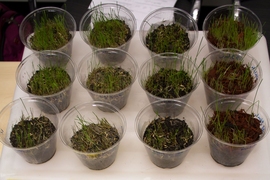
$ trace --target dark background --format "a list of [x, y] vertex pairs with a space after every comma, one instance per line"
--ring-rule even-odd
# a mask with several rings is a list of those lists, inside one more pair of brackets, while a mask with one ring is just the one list
[[[270, 10], [270, 0], [240, 0], [241, 5], [246, 7], [253, 11], [260, 19], [263, 25], [263, 33], [266, 38], [268, 47], [268, 53], [270, 48], [270, 19], [269, 21], [270, 16], [268, 15]], [[79, 27], [79, 23], [82, 16], [86, 12], [91, 0], [66, 0], [66, 3], [57, 3], [53, 2], [49, 3], [41, 2], [36, 2], [37, 8], [48, 6], [53, 6], [60, 7], [65, 9], [71, 13], [75, 19], [77, 23], [77, 28]], [[199, 18], [198, 23], [198, 27], [201, 31], [203, 21], [207, 14], [212, 10], [218, 6], [226, 4], [230, 4], [233, 3], [233, 0], [201, 0], [202, 4]], [[10, 8], [19, 12], [22, 14], [26, 15], [30, 12], [30, 8], [28, 2], [2, 2]], [[193, 4], [195, 0], [177, 0], [175, 6], [188, 12], [190, 12]]]

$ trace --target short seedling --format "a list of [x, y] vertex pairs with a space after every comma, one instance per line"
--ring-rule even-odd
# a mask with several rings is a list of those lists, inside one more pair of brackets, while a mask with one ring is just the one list
[[212, 66], [209, 69], [205, 70], [204, 75], [205, 82], [212, 88], [219, 92], [226, 94], [241, 94], [247, 92], [251, 90], [255, 82], [255, 81], [252, 75], [251, 70], [249, 66], [242, 63], [244, 62], [240, 61], [233, 61], [221, 60], [223, 61], [218, 61]]
[[129, 72], [126, 71], [120, 67], [106, 66], [107, 67], [102, 67], [94, 68], [92, 72], [89, 73], [86, 85], [87, 85], [87, 88], [95, 92], [104, 94], [117, 92], [122, 90], [129, 86], [132, 82], [132, 77]]
[[35, 27], [33, 36], [30, 39], [31, 47], [35, 50], [39, 51], [46, 50], [56, 50], [62, 47], [68, 43], [72, 36], [71, 35], [65, 24], [65, 21], [64, 16], [60, 15], [56, 16], [52, 19], [49, 18], [45, 12], [39, 21], [35, 21]]
[[96, 116], [98, 123], [92, 123], [88, 122], [80, 115], [78, 115], [76, 120], [78, 124], [77, 123], [74, 129], [74, 134], [71, 138], [72, 148], [79, 151], [84, 152], [92, 153], [93, 152], [97, 152], [108, 149], [110, 147], [119, 141], [120, 137], [120, 136], [116, 128], [111, 125], [110, 124], [105, 118], [101, 118], [101, 119]]
[[55, 126], [52, 123], [48, 118], [44, 116], [36, 117], [26, 117], [22, 114], [20, 121], [12, 127], [12, 130], [10, 134], [10, 141], [13, 147], [20, 148], [27, 148], [35, 146], [44, 142], [51, 137], [51, 136], [56, 130]]
[[254, 114], [250, 114], [246, 113], [244, 109], [240, 109], [242, 110], [238, 110], [214, 111], [213, 117], [209, 117], [210, 119], [209, 123], [207, 126], [208, 130], [216, 137], [221, 140], [229, 143], [238, 144], [248, 144], [257, 141], [262, 133], [262, 129], [260, 127], [260, 121], [256, 118], [255, 118]]
[[175, 151], [183, 149], [189, 146], [193, 143], [194, 140], [194, 136], [192, 131], [186, 123], [184, 119], [183, 120], [177, 119], [179, 118], [163, 117], [159, 116], [159, 117], [153, 120], [147, 127], [144, 133], [143, 137], [143, 141], [150, 146], [156, 149], [166, 151]]
[[166, 52], [172, 52], [181, 54], [187, 51], [190, 47], [190, 41], [188, 35], [188, 34], [184, 28], [179, 24], [175, 23], [168, 25], [161, 24], [156, 28], [150, 31], [146, 37], [146, 45], [151, 51], [156, 53], [157, 54], [163, 53]]
[[145, 90], [154, 95], [161, 98], [165, 98], [169, 99], [178, 98], [186, 95], [192, 91], [197, 84], [196, 80], [197, 72], [198, 74], [198, 69], [195, 64], [196, 64], [197, 58], [200, 53], [202, 49], [201, 47], [202, 39], [194, 59], [192, 57], [186, 56], [187, 59], [178, 59], [178, 54], [173, 54], [172, 59], [166, 58], [162, 68], [154, 61], [151, 63], [155, 63], [154, 68], [150, 67], [148, 72], [149, 76], [143, 82]]

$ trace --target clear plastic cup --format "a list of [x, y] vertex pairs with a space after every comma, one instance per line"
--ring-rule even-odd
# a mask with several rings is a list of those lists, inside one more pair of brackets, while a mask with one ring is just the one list
[[[255, 58], [243, 51], [238, 50], [234, 49], [219, 49], [221, 50], [216, 50], [212, 52], [211, 52], [205, 57], [200, 65], [199, 70], [200, 76], [202, 80], [204, 87], [207, 103], [208, 104], [220, 98], [224, 98], [232, 96], [232, 97], [245, 99], [249, 94], [257, 88], [261, 81], [263, 76], [262, 73], [261, 65], [260, 64]], [[251, 76], [253, 77], [254, 82], [252, 88], [252, 89], [247, 92], [239, 94], [228, 94], [222, 93], [209, 86], [205, 78], [205, 74], [209, 69], [209, 68], [213, 67], [216, 62], [220, 62], [221, 61], [237, 61], [250, 68], [251, 72]]]
[[[135, 131], [139, 139], [144, 145], [149, 157], [153, 164], [159, 167], [164, 168], [173, 168], [179, 166], [184, 160], [189, 151], [199, 140], [201, 136], [203, 131], [203, 127], [200, 120], [200, 116], [194, 108], [187, 104], [183, 102], [175, 100], [159, 100], [161, 101], [156, 101], [149, 104], [141, 109], [137, 115], [135, 121]], [[157, 114], [162, 117], [178, 118], [185, 121], [189, 127], [192, 131], [194, 136], [193, 140], [193, 144], [183, 149], [176, 151], [169, 151], [159, 150], [152, 147], [145, 143], [143, 139], [144, 133], [148, 125], [156, 118], [157, 118]], [[160, 107], [158, 112], [153, 110], [152, 105]], [[179, 115], [179, 108], [181, 112]], [[170, 108], [166, 108], [169, 106]]]
[[198, 29], [197, 24], [194, 20], [190, 14], [185, 11], [178, 8], [172, 7], [164, 7], [155, 10], [151, 12], [145, 17], [140, 26], [140, 29], [139, 34], [141, 42], [148, 50], [150, 55], [153, 56], [157, 54], [149, 49], [146, 44], [146, 39], [147, 35], [155, 29], [162, 24], [167, 25], [173, 24], [174, 23], [179, 24], [185, 29], [189, 39], [190, 43], [190, 48], [184, 53], [183, 54], [187, 53], [196, 43], [198, 38]]
[[[203, 118], [204, 126], [206, 130], [208, 136], [208, 140], [210, 148], [210, 153], [213, 159], [218, 163], [225, 166], [232, 167], [237, 166], [243, 163], [250, 154], [256, 145], [262, 140], [266, 137], [269, 131], [269, 119], [268, 115], [264, 109], [259, 105], [247, 100], [239, 98], [235, 98], [231, 97], [232, 98], [222, 98], [213, 102], [205, 109]], [[254, 117], [260, 121], [260, 126], [262, 130], [262, 134], [261, 134], [259, 139], [255, 142], [247, 144], [235, 144], [229, 143], [219, 139], [210, 132], [207, 127], [209, 123], [211, 117], [212, 117], [215, 110], [221, 111], [232, 110], [241, 110], [242, 108], [245, 112], [249, 114], [254, 113]]]
[[[252, 24], [256, 27], [255, 29], [257, 32], [257, 41], [253, 44], [255, 45], [251, 46], [247, 49], [240, 49], [243, 51], [247, 51], [256, 45], [259, 41], [262, 36], [262, 25], [260, 20], [254, 12], [247, 8], [242, 6], [230, 5], [224, 5], [214, 9], [209, 13], [208, 14], [204, 20], [202, 28], [204, 37], [207, 41], [208, 47], [210, 52], [214, 51], [221, 48], [216, 47], [208, 38], [208, 34], [209, 28], [214, 20], [219, 18], [222, 17], [227, 17], [233, 14], [235, 20], [239, 22], [245, 23], [248, 22], [250, 26]], [[236, 48], [234, 47], [221, 47], [224, 48]]]
[[[58, 124], [59, 118], [58, 120], [58, 115], [59, 111], [55, 106], [46, 100], [41, 98], [35, 97], [22, 97], [24, 98], [17, 99], [6, 105], [0, 112], [0, 140], [3, 144], [5, 146], [12, 149], [17, 153], [27, 162], [34, 164], [40, 164], [46, 162], [51, 159], [54, 155], [56, 151], [57, 134]], [[55, 132], [50, 136], [50, 138], [40, 144], [36, 145], [32, 147], [25, 148], [21, 148], [13, 147], [10, 141], [10, 134], [12, 131], [14, 125], [21, 121], [22, 115], [25, 117], [34, 117], [32, 118], [43, 116], [47, 117], [56, 128]], [[54, 113], [47, 113], [43, 111], [43, 108], [49, 110]]]
[[[35, 97], [41, 97], [51, 102], [58, 108], [60, 112], [64, 111], [69, 105], [71, 96], [72, 88], [71, 88], [76, 78], [75, 73], [75, 65], [71, 59], [68, 55], [62, 52], [58, 51], [42, 51], [35, 53], [31, 54], [21, 61], [16, 71], [16, 82], [19, 88], [30, 96]], [[30, 79], [36, 71], [40, 70], [40, 68], [50, 67], [57, 66], [63, 68], [67, 72], [70, 77], [70, 85], [64, 89], [56, 93], [49, 95], [44, 95], [42, 96], [29, 93], [28, 88], [28, 84]]]
[[127, 8], [119, 4], [115, 3], [104, 3], [95, 6], [89, 9], [81, 18], [79, 27], [80, 35], [84, 42], [89, 45], [92, 50], [96, 50], [101, 49], [94, 45], [90, 42], [88, 37], [94, 27], [94, 23], [97, 17], [103, 17], [109, 19], [118, 19], [123, 20], [130, 29], [131, 35], [130, 39], [125, 43], [118, 47], [105, 47], [108, 48], [117, 48], [121, 49], [125, 51], [128, 51], [131, 40], [133, 37], [137, 28], [136, 19], [132, 12]]
[[[116, 157], [120, 143], [125, 133], [127, 126], [125, 118], [118, 109], [114, 106], [104, 102], [94, 101], [92, 102], [82, 103], [73, 107], [69, 111], [65, 113], [59, 126], [59, 134], [63, 144], [73, 151], [80, 160], [82, 164], [90, 169], [97, 170], [101, 170], [106, 168], [113, 164], [116, 158]], [[79, 130], [81, 127], [81, 123], [75, 120], [79, 117], [83, 117], [87, 123], [98, 123], [97, 117], [100, 119], [105, 118], [110, 124], [112, 126], [116, 128], [120, 136], [118, 141], [113, 145], [107, 149], [101, 151], [95, 152], [81, 152], [77, 150], [73, 149], [71, 139], [75, 132], [75, 130]]]
[[35, 28], [40, 20], [42, 16], [46, 15], [49, 19], [53, 19], [55, 16], [59, 16], [60, 15], [64, 17], [65, 25], [69, 32], [71, 36], [71, 37], [68, 43], [62, 47], [58, 49], [45, 49], [48, 50], [57, 50], [65, 53], [69, 55], [70, 57], [72, 54], [72, 46], [73, 40], [75, 36], [76, 30], [76, 22], [74, 18], [70, 13], [63, 9], [56, 7], [42, 7], [44, 8], [39, 8], [33, 11], [26, 16], [20, 25], [19, 33], [22, 43], [29, 49], [34, 52], [37, 52], [37, 50], [33, 49], [29, 40], [34, 34], [35, 32]]
[[[93, 100], [106, 102], [114, 105], [121, 110], [126, 104], [130, 93], [131, 88], [137, 77], [138, 66], [136, 61], [126, 52], [120, 49], [110, 48], [103, 48], [105, 49], [100, 49], [88, 54], [83, 57], [78, 66], [77, 77], [82, 87], [85, 88]], [[89, 73], [91, 73], [94, 68], [105, 67], [111, 67], [119, 67], [126, 71], [131, 75], [132, 79], [131, 84], [124, 89], [118, 92], [110, 93], [101, 93], [95, 92], [89, 89], [86, 84], [88, 77]], [[111, 56], [121, 57], [125, 56], [124, 60], [121, 58], [119, 59], [115, 58], [111, 59]]]

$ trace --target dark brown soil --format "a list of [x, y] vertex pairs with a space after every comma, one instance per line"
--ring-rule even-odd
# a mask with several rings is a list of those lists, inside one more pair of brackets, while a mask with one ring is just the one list
[[190, 42], [188, 36], [188, 34], [184, 28], [182, 28], [180, 24], [173, 23], [175, 24], [167, 25], [162, 24], [155, 29], [146, 36], [146, 46], [152, 51], [158, 54], [161, 53], [168, 52], [172, 52], [181, 54], [187, 51], [190, 47]]
[[[260, 127], [260, 121], [256, 118], [255, 118], [253, 114], [247, 114], [243, 109], [238, 111], [234, 110], [222, 111], [214, 111], [214, 114], [209, 123], [207, 126], [208, 130], [215, 136], [220, 139], [229, 143], [238, 144], [246, 144], [251, 143], [257, 141], [262, 133], [262, 129]], [[240, 134], [242, 136], [237, 136]]]
[[193, 143], [193, 133], [186, 123], [185, 120], [181, 120], [176, 118], [164, 117], [166, 118], [160, 117], [151, 122], [147, 127], [144, 134], [143, 139], [145, 143], [152, 147], [156, 149], [167, 151], [174, 151], [183, 149], [189, 146]]
[[102, 119], [99, 123], [95, 124], [96, 123], [83, 124], [81, 129], [75, 132], [73, 136], [71, 138], [72, 148], [79, 151], [84, 152], [89, 152], [89, 153], [93, 152], [97, 152], [108, 149], [110, 147], [119, 141], [120, 137], [120, 136], [116, 128], [112, 126], [108, 123], [106, 119]]
[[103, 67], [95, 68], [88, 76], [87, 83], [86, 81], [87, 88], [95, 92], [104, 94], [117, 92], [124, 89], [129, 86], [132, 82], [132, 77], [129, 72], [125, 70], [120, 67], [116, 67], [106, 66], [108, 67]]
[[50, 136], [54, 133], [56, 129], [55, 127], [47, 117], [43, 116], [36, 118], [28, 118], [22, 117], [21, 121], [14, 125], [10, 134], [10, 141], [13, 147], [24, 148], [32, 147], [36, 145], [40, 144], [50, 138]]
[[148, 92], [158, 97], [165, 98], [169, 98], [169, 99], [181, 97], [189, 93], [193, 88], [193, 82], [189, 74], [186, 72], [182, 70], [178, 71], [174, 69], [161, 68], [158, 72], [149, 77], [146, 82], [145, 87]]
[[207, 84], [212, 88], [222, 93], [227, 94], [241, 94], [249, 91], [252, 89], [254, 82], [254, 78], [252, 77], [250, 68], [247, 66], [235, 61], [218, 61], [220, 62], [216, 62], [214, 66], [210, 68], [209, 69], [205, 74], [205, 79]]

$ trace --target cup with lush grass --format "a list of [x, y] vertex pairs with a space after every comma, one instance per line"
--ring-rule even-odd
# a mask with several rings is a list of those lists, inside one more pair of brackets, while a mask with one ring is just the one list
[[[135, 17], [131, 11], [125, 7], [119, 4], [115, 3], [103, 3], [105, 4], [100, 4], [93, 7], [86, 12], [81, 19], [79, 27], [80, 34], [83, 41], [91, 47], [91, 49], [95, 50], [103, 48], [118, 48], [123, 50], [128, 51], [129, 46], [132, 39], [135, 33], [136, 27], [136, 21]], [[124, 57], [121, 58], [124, 59]]]
[[39, 51], [48, 50], [57, 50], [65, 53], [71, 56], [72, 54], [72, 47], [73, 39], [75, 35], [76, 31], [76, 22], [74, 18], [70, 13], [63, 9], [56, 7], [42, 7], [44, 8], [39, 8], [33, 11], [26, 16], [22, 22], [20, 26], [19, 32], [20, 38], [24, 45], [29, 49], [35, 52]]
[[16, 81], [19, 88], [24, 92], [30, 96], [39, 97], [46, 99], [55, 105], [59, 110], [61, 112], [67, 108], [70, 103], [71, 94], [73, 82], [75, 81], [75, 65], [71, 59], [69, 55], [59, 51], [43, 51], [31, 54], [21, 61], [16, 71]]
[[202, 26], [204, 36], [208, 43], [209, 51], [213, 51], [217, 49], [227, 48], [231, 48], [238, 49], [243, 51], [247, 51], [256, 45], [259, 41], [262, 36], [262, 25], [260, 20], [254, 12], [247, 8], [242, 6], [230, 5], [225, 5], [216, 8], [209, 13], [206, 17], [203, 23], [203, 28]]
[[[137, 77], [138, 66], [136, 61], [127, 52], [120, 49], [114, 48], [105, 48], [103, 49], [99, 49], [84, 56], [80, 62], [77, 69], [77, 78], [81, 85], [89, 93], [93, 100], [97, 101], [101, 101], [113, 104], [118, 108], [121, 109], [126, 105], [129, 95], [131, 88]], [[111, 55], [112, 56], [120, 58], [125, 56], [125, 59], [110, 59]]]

